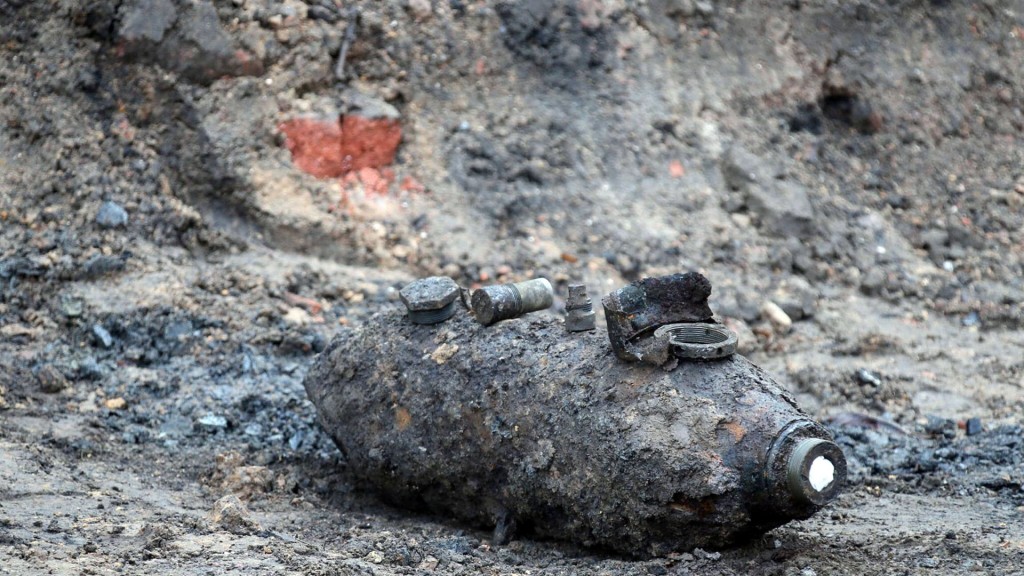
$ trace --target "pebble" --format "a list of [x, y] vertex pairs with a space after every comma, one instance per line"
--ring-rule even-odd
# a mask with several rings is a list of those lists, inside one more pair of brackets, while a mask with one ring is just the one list
[[956, 423], [952, 420], [932, 415], [928, 415], [924, 427], [924, 431], [928, 434], [934, 436], [943, 436], [949, 438], [955, 437], [957, 428]]
[[196, 427], [209, 431], [214, 431], [226, 428], [228, 423], [226, 417], [210, 413], [209, 413], [196, 420]]
[[67, 295], [62, 295], [59, 302], [60, 309], [62, 314], [69, 318], [76, 318], [81, 316], [84, 310], [84, 302], [79, 298]]
[[967, 436], [973, 436], [982, 433], [982, 423], [980, 417], [974, 417], [967, 420], [966, 425], [966, 432]]
[[297, 307], [291, 307], [281, 318], [289, 325], [300, 327], [308, 325], [312, 319], [308, 312], [301, 308]]
[[771, 323], [776, 333], [783, 334], [788, 333], [792, 326], [792, 320], [789, 315], [784, 312], [782, 308], [770, 300], [766, 300], [762, 305], [760, 311], [762, 316]]
[[121, 396], [116, 398], [111, 398], [104, 401], [104, 405], [107, 409], [112, 410], [122, 410], [127, 407], [127, 403]]
[[856, 371], [856, 379], [862, 384], [870, 385], [877, 388], [881, 386], [882, 382], [879, 374], [863, 368]]
[[235, 495], [228, 495], [218, 500], [214, 505], [211, 515], [211, 523], [215, 526], [229, 531], [236, 534], [248, 534], [262, 530], [261, 526], [253, 517], [243, 502]]
[[741, 319], [737, 318], [727, 317], [723, 319], [723, 324], [737, 335], [737, 352], [742, 355], [746, 356], [752, 354], [760, 349], [760, 344], [755, 334], [749, 325]]
[[100, 207], [96, 217], [97, 224], [104, 228], [111, 228], [122, 227], [126, 225], [128, 221], [128, 213], [123, 207], [116, 203], [111, 201], [105, 201]]
[[977, 311], [973, 311], [968, 314], [961, 320], [961, 324], [966, 327], [972, 327], [980, 325], [981, 321], [980, 315]]
[[46, 365], [39, 369], [37, 376], [39, 383], [40, 390], [46, 393], [57, 393], [67, 388], [68, 383], [65, 377], [58, 369], [51, 365]]
[[113, 344], [113, 338], [109, 332], [101, 324], [97, 324], [92, 327], [92, 332], [96, 343], [100, 345], [104, 348], [110, 348]]

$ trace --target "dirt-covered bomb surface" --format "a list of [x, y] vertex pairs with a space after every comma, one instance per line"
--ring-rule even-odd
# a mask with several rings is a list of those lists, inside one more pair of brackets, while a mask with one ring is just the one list
[[[490, 3], [458, 1], [313, 2], [132, 0], [91, 2], [0, 0], [0, 573], [589, 574], [706, 574], [1019, 573], [1024, 560], [1022, 301], [1024, 6], [1019, 2], [764, 2], [561, 0]], [[317, 424], [300, 382], [339, 324], [358, 324], [382, 308], [399, 306], [398, 289], [413, 278], [444, 273], [469, 286], [545, 275], [563, 298], [568, 282], [585, 281], [594, 300], [632, 280], [691, 269], [713, 281], [712, 310], [740, 334], [741, 351], [788, 388], [811, 415], [828, 422], [849, 459], [850, 489], [824, 512], [731, 550], [684, 553], [638, 562], [519, 535], [506, 545], [492, 544], [492, 535], [440, 517], [409, 514], [352, 488], [344, 460]]]

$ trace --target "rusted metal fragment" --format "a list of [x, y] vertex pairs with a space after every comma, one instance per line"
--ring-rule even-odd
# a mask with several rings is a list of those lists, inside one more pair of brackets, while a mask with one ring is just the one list
[[614, 351], [619, 358], [630, 362], [641, 361], [658, 364], [668, 359], [667, 339], [651, 338], [654, 330], [665, 324], [688, 322], [705, 322], [711, 320], [713, 314], [708, 303], [712, 288], [709, 280], [699, 273], [690, 272], [638, 280], [608, 295], [603, 300], [609, 337]]

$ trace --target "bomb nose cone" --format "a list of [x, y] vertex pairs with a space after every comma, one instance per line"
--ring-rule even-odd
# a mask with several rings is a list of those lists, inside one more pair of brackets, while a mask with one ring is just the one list
[[846, 478], [846, 460], [840, 449], [835, 443], [818, 438], [809, 438], [799, 441], [791, 452], [786, 469], [786, 483], [790, 494], [795, 500], [822, 507], [838, 495]]

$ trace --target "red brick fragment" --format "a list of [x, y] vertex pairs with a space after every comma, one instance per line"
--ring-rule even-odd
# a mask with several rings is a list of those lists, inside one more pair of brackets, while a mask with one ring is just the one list
[[318, 178], [338, 177], [346, 172], [343, 168], [342, 138], [341, 125], [335, 120], [329, 120], [309, 118], [298, 118], [281, 123], [278, 128], [286, 137], [285, 145], [292, 154], [293, 163], [302, 170]]
[[370, 119], [355, 115], [347, 115], [342, 118], [341, 127], [341, 149], [343, 161], [342, 167], [344, 172], [359, 170], [366, 167], [378, 168], [392, 164], [401, 138], [401, 130], [398, 120], [384, 119]]
[[401, 128], [398, 120], [365, 118], [357, 115], [346, 115], [339, 120], [300, 118], [283, 122], [277, 127], [286, 137], [285, 145], [291, 153], [294, 164], [302, 170], [318, 178], [334, 178], [357, 172], [365, 168], [383, 168], [393, 163], [401, 137]]
[[678, 160], [672, 160], [669, 165], [669, 173], [672, 178], [682, 178], [685, 174], [685, 169], [682, 163]]

